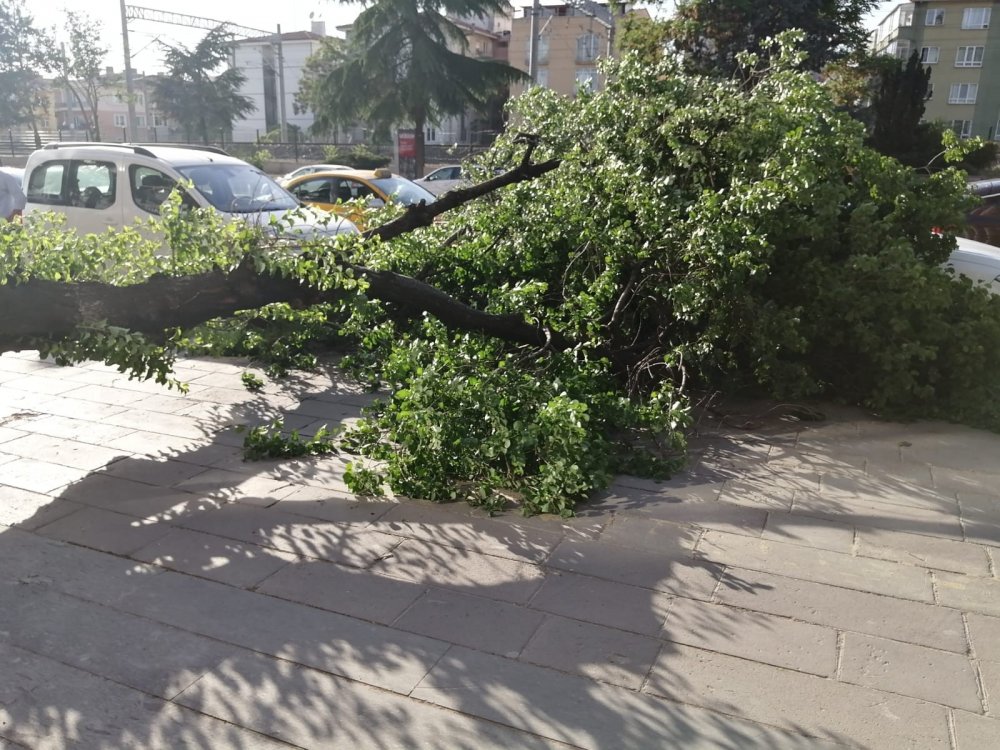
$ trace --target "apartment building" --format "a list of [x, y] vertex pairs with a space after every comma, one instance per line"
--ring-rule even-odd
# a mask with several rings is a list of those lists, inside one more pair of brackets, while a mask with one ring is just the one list
[[872, 50], [906, 59], [914, 51], [919, 51], [923, 63], [931, 68], [930, 95], [926, 105], [924, 120], [945, 122], [964, 138], [975, 136], [1000, 140], [1000, 0], [978, 2], [967, 0], [918, 0], [896, 6], [882, 21], [872, 35]]
[[[253, 141], [280, 127], [282, 113], [288, 126], [294, 126], [305, 132], [314, 122], [313, 112], [300, 110], [294, 105], [306, 62], [311, 55], [318, 50], [326, 34], [325, 22], [313, 21], [311, 31], [298, 31], [262, 37], [236, 40], [233, 45], [233, 66], [246, 77], [239, 93], [254, 102], [255, 109], [234, 123], [232, 137], [234, 141]], [[282, 88], [284, 95], [284, 109], [282, 110]]]
[[[125, 92], [124, 76], [109, 66], [101, 78], [96, 111], [98, 127], [102, 140], [109, 141], [127, 140], [128, 103]], [[92, 116], [87, 103], [81, 103], [69, 88], [57, 81], [49, 81], [46, 94], [47, 108], [51, 112], [49, 129], [67, 133], [87, 134]], [[157, 111], [151, 97], [152, 86], [157, 76], [138, 75], [133, 81], [136, 137], [140, 141], [168, 140], [175, 136], [176, 129], [171, 128], [165, 116]]]
[[[623, 14], [637, 12], [649, 16], [646, 10], [633, 11], [624, 3], [616, 3], [614, 12], [605, 4], [585, 0], [573, 4], [543, 5], [536, 10], [535, 53], [536, 67], [534, 84], [552, 89], [567, 96], [574, 96], [579, 89], [599, 90], [604, 82], [598, 67], [599, 59], [612, 56], [616, 23]], [[523, 7], [519, 16], [513, 19], [510, 38], [510, 64], [528, 73], [530, 62], [532, 7]], [[512, 87], [511, 95], [524, 91], [524, 85]]]

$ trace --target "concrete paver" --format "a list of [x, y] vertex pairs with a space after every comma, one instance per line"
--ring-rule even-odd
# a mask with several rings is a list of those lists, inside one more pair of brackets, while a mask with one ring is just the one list
[[966, 656], [949, 652], [847, 632], [845, 637], [839, 677], [845, 681], [971, 711], [981, 711], [983, 697], [980, 693], [974, 668]]
[[965, 654], [968, 646], [961, 612], [944, 607], [765, 573], [734, 568], [728, 568], [715, 594], [715, 600], [750, 610], [767, 612], [848, 631], [873, 635]]
[[646, 690], [653, 694], [805, 733], [810, 736], [838, 741], [848, 738], [864, 747], [894, 749], [903, 748], [949, 748], [949, 738], [946, 709], [926, 702], [878, 691], [685, 646], [663, 650], [652, 672]]
[[823, 676], [833, 675], [837, 667], [837, 632], [831, 629], [768, 614], [687, 599], [676, 598], [670, 607], [662, 636], [669, 641], [702, 648]]
[[521, 660], [636, 690], [640, 688], [661, 646], [660, 640], [576, 620], [550, 615], [545, 618], [520, 654]]
[[961, 711], [954, 711], [954, 717], [955, 737], [957, 750], [992, 750], [997, 747], [998, 738], [1000, 738], [1000, 721], [982, 716]]
[[352, 496], [343, 480], [345, 456], [244, 463], [235, 426], [279, 418], [302, 429], [356, 415], [373, 398], [329, 368], [248, 393], [239, 381], [247, 361], [191, 359], [178, 362], [178, 373], [192, 383], [189, 396], [132, 380], [99, 363], [61, 369], [25, 353], [0, 358], [0, 747], [275, 748], [279, 747], [574, 748], [944, 748], [970, 750], [1000, 747], [1000, 472], [994, 468], [1000, 437], [940, 423], [892, 424], [841, 408], [828, 423], [763, 422], [752, 430], [702, 424], [692, 441], [692, 469], [664, 482], [623, 476], [574, 519], [488, 514], [464, 505], [440, 506], [404, 498], [370, 501]]

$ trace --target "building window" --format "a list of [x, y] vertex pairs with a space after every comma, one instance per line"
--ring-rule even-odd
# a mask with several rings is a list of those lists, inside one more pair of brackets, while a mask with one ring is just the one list
[[437, 140], [435, 127], [427, 127], [425, 130], [425, 143], [433, 143]]
[[135, 123], [136, 127], [142, 128], [146, 127], [146, 117], [143, 115], [137, 115], [135, 119]]
[[955, 64], [956, 67], [982, 67], [983, 63], [984, 50], [984, 46], [964, 46], [958, 48]]
[[989, 29], [991, 13], [991, 8], [965, 8], [963, 14], [962, 24], [961, 29]]
[[548, 62], [549, 52], [549, 46], [550, 38], [548, 34], [540, 34], [537, 39], [536, 51], [537, 57], [536, 64], [544, 64]]
[[119, 127], [124, 128], [127, 124], [127, 118], [126, 114], [121, 113], [117, 113], [113, 115], [113, 122], [115, 127]]
[[576, 72], [576, 83], [577, 89], [590, 92], [597, 90], [597, 68], [589, 67], [587, 68], [578, 68]]
[[939, 62], [940, 48], [938, 47], [923, 47], [921, 50], [921, 62], [925, 64], [935, 64]]
[[949, 94], [949, 104], [975, 104], [978, 91], [978, 84], [951, 84]]
[[972, 120], [951, 120], [951, 128], [960, 138], [965, 139], [971, 137], [971, 132]]
[[944, 9], [931, 9], [926, 11], [925, 20], [925, 26], [942, 26], [944, 22], [945, 13]]
[[577, 61], [586, 62], [595, 60], [598, 55], [598, 37], [592, 33], [589, 32], [577, 38], [576, 42], [577, 46]]
[[903, 60], [909, 59], [910, 55], [911, 49], [909, 40], [896, 40], [888, 48], [888, 53], [897, 58]]
[[158, 128], [167, 126], [167, 122], [165, 117], [157, 112], [152, 115], [153, 122], [153, 126]]
[[899, 27], [911, 27], [913, 24], [913, 9], [903, 10], [900, 12]]

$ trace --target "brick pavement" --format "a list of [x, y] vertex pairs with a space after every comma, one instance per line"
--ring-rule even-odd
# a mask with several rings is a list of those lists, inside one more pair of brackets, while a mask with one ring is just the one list
[[693, 444], [691, 469], [664, 484], [624, 476], [574, 520], [486, 516], [462, 505], [360, 500], [346, 493], [342, 459], [244, 463], [235, 426], [265, 422], [280, 414], [305, 433], [328, 421], [355, 417], [367, 397], [330, 372], [305, 375], [252, 395], [240, 385], [241, 362], [185, 359], [178, 370], [192, 386], [187, 396], [128, 379], [100, 364], [60, 369], [25, 353], [0, 356], [0, 747], [179, 748], [808, 748], [821, 747], [993, 749], [1000, 739], [1000, 437], [953, 425], [883, 423], [848, 411], [825, 423], [794, 425], [772, 420], [762, 429], [704, 428]]

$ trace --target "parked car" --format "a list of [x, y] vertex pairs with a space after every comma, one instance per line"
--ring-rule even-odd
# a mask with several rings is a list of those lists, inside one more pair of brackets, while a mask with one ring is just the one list
[[957, 248], [952, 252], [945, 266], [954, 269], [956, 275], [966, 276], [976, 283], [981, 283], [994, 293], [1000, 294], [1000, 248], [963, 237], [957, 237]]
[[430, 204], [436, 200], [435, 196], [413, 181], [392, 173], [387, 169], [371, 170], [350, 170], [332, 171], [300, 176], [289, 181], [286, 187], [297, 199], [308, 205], [314, 206], [346, 217], [359, 226], [364, 224], [364, 210], [344, 204], [357, 199], [365, 199], [368, 208], [380, 207], [391, 201], [407, 206], [423, 202]]
[[0, 167], [0, 171], [7, 173], [16, 178], [23, 186], [23, 179], [25, 170], [21, 168], [15, 167]]
[[[53, 143], [32, 153], [27, 162], [23, 184], [28, 201], [25, 214], [51, 210], [65, 215], [68, 226], [82, 233], [99, 233], [111, 228], [132, 225], [135, 221], [157, 216], [161, 205], [180, 182], [192, 182], [193, 189], [183, 189], [182, 202], [192, 208], [213, 208], [229, 218], [280, 231], [283, 236], [313, 237], [358, 232], [350, 221], [304, 208], [296, 198], [261, 171], [217, 148], [163, 144], [90, 143]], [[272, 219], [281, 220], [280, 225], [272, 223]]]
[[436, 169], [414, 181], [435, 195], [440, 195], [452, 189], [468, 182], [467, 178], [461, 165], [447, 165]]
[[348, 166], [332, 164], [314, 164], [300, 167], [284, 175], [278, 179], [279, 183], [283, 186], [289, 181], [294, 178], [304, 175], [327, 171], [339, 171], [353, 169]]

